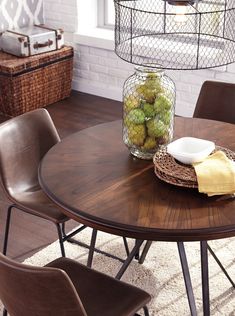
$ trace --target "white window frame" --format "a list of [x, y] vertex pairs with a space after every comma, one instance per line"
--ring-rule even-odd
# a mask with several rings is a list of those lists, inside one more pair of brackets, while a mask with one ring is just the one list
[[[97, 0], [97, 6], [98, 10], [97, 11], [97, 15], [98, 27], [109, 29], [114, 29], [114, 23], [110, 23], [108, 16], [108, 6], [110, 5], [110, 1], [113, 2], [113, 0]], [[113, 3], [112, 4], [113, 6]]]
[[77, 8], [78, 24], [77, 31], [73, 35], [72, 41], [78, 44], [105, 49], [113, 51], [114, 49], [114, 30], [110, 28], [107, 28], [99, 26], [98, 15], [98, 5], [103, 0], [77, 0]]

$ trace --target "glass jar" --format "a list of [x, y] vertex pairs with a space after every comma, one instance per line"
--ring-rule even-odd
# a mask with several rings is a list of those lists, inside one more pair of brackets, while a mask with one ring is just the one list
[[166, 75], [162, 69], [158, 69], [155, 67], [140, 66], [135, 68], [136, 72], [125, 81], [123, 92], [123, 141], [129, 149], [132, 155], [142, 159], [151, 159], [158, 149], [172, 141], [173, 133], [175, 98], [175, 86], [173, 81]]

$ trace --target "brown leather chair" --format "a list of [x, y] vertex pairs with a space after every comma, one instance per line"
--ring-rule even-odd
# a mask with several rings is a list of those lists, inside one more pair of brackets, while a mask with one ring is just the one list
[[231, 83], [211, 81], [205, 81], [202, 86], [196, 105], [193, 117], [200, 118], [216, 120], [235, 124], [235, 84]]
[[52, 146], [59, 142], [60, 138], [48, 112], [44, 109], [38, 109], [14, 118], [0, 125], [0, 177], [2, 186], [5, 193], [11, 203], [8, 208], [5, 232], [3, 252], [5, 255], [7, 252], [7, 248], [11, 214], [13, 208], [29, 213], [50, 221], [56, 225], [59, 238], [62, 256], [65, 256], [65, 252], [63, 242], [86, 227], [82, 226], [71, 235], [66, 235], [64, 231], [64, 223], [69, 220], [54, 203], [53, 204], [41, 189], [38, 180], [38, 167], [42, 158]]
[[6, 309], [11, 316], [90, 316], [124, 316], [139, 315], [135, 313], [142, 308], [144, 308], [145, 316], [149, 315], [146, 305], [150, 300], [150, 295], [144, 291], [133, 286], [91, 269], [73, 260], [66, 258], [59, 258], [43, 267], [34, 267], [18, 263], [0, 254], [0, 297]]
[[[71, 233], [66, 235], [65, 230], [65, 222], [69, 220], [53, 202], [42, 191], [38, 181], [38, 167], [42, 158], [50, 148], [60, 141], [60, 138], [49, 114], [45, 109], [38, 109], [14, 118], [0, 125], [0, 178], [3, 189], [11, 203], [8, 208], [3, 249], [3, 254], [7, 253], [8, 238], [12, 209], [17, 209], [37, 216], [50, 221], [56, 225], [59, 238], [62, 256], [66, 256], [63, 242], [67, 240], [89, 248], [88, 264], [91, 268], [95, 247], [95, 243], [97, 231], [93, 230], [92, 238], [90, 247], [81, 242], [71, 239], [74, 235], [83, 230], [86, 226], [81, 226], [76, 230]], [[124, 236], [124, 245], [128, 256], [129, 252], [126, 238]]]

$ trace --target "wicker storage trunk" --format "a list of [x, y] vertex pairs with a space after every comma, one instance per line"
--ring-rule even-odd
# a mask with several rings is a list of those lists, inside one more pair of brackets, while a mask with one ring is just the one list
[[50, 104], [70, 96], [73, 64], [73, 51], [72, 47], [65, 47], [59, 50], [30, 57], [22, 58], [16, 57], [0, 51], [0, 112], [12, 116], [16, 116], [28, 111]]

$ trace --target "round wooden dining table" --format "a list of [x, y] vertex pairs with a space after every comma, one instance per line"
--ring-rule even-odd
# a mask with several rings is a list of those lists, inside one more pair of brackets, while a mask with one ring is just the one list
[[[163, 241], [172, 241], [178, 243], [189, 303], [192, 315], [197, 315], [185, 253], [183, 247], [183, 241], [199, 241], [201, 245], [201, 257], [203, 304], [204, 316], [210, 316], [208, 270], [208, 240], [230, 237], [235, 235], [235, 199], [222, 199], [217, 196], [212, 197], [199, 193], [197, 189], [193, 189], [175, 186], [167, 183], [157, 178], [154, 172], [153, 162], [139, 159], [132, 156], [122, 141], [122, 121], [113, 121], [82, 130], [64, 139], [49, 150], [42, 161], [39, 170], [39, 180], [43, 190], [54, 202], [60, 206], [65, 214], [78, 222], [99, 230], [122, 236], [134, 238], [138, 240]], [[175, 139], [185, 136], [191, 136], [214, 141], [216, 145], [228, 148], [235, 152], [235, 125], [216, 121], [201, 119], [175, 117], [174, 134]]]

